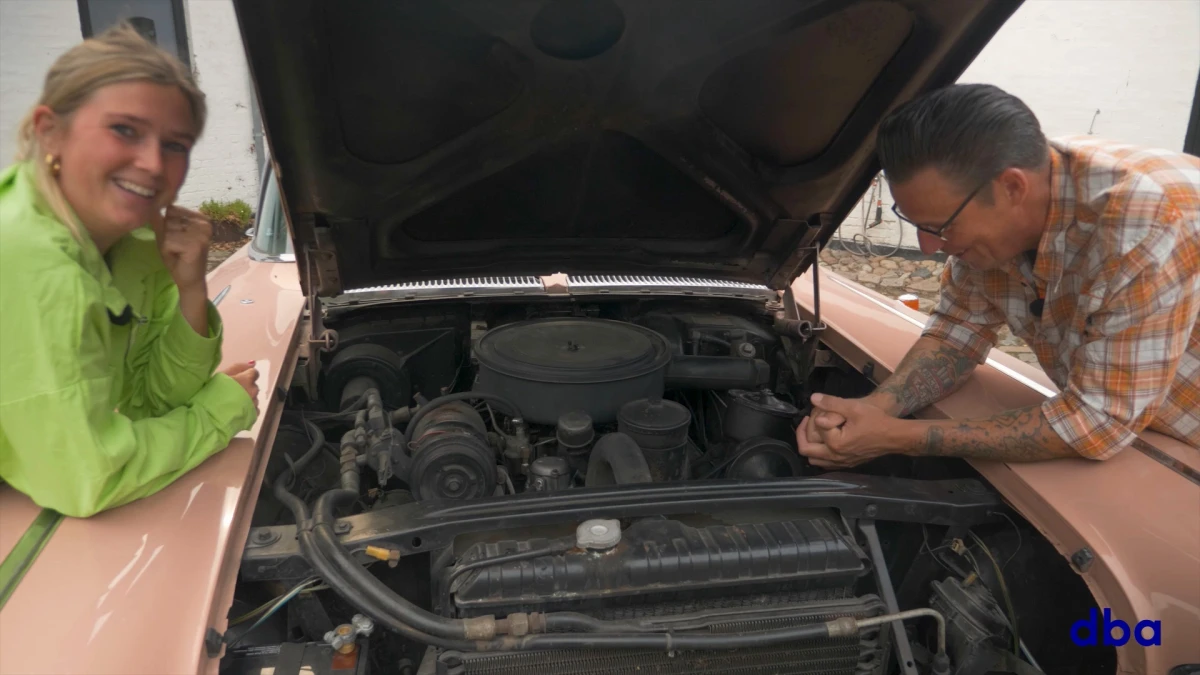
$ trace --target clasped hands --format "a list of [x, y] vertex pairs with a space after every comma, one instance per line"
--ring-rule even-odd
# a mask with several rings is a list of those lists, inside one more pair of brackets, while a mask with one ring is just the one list
[[879, 456], [898, 451], [891, 432], [900, 421], [864, 399], [844, 399], [824, 394], [814, 394], [811, 399], [813, 412], [802, 420], [796, 431], [798, 451], [815, 466], [828, 469], [840, 469], [852, 467]]

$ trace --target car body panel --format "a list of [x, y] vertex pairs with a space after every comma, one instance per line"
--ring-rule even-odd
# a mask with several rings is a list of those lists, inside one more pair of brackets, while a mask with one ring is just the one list
[[[970, 463], [1068, 559], [1086, 547], [1093, 559], [1082, 575], [1101, 607], [1111, 608], [1113, 617], [1128, 621], [1153, 620], [1162, 621], [1162, 647], [1140, 647], [1134, 639], [1118, 649], [1119, 673], [1160, 674], [1181, 663], [1200, 663], [1200, 516], [1200, 487], [1185, 470], [1200, 465], [1200, 450], [1154, 432], [1144, 432], [1139, 439], [1177, 460], [1183, 468], [1175, 468], [1132, 446], [1103, 462], [1081, 459], [1012, 464], [981, 460]], [[926, 316], [831, 272], [820, 270], [821, 319], [828, 327], [820, 338], [860, 371], [868, 361], [874, 364], [873, 378], [879, 382], [896, 367], [919, 335]], [[1004, 410], [1038, 404], [1057, 389], [1041, 371], [995, 349], [989, 359], [959, 391], [917, 415], [926, 418], [982, 418]], [[812, 271], [792, 285], [801, 314], [812, 318]]]
[[[65, 518], [0, 613], [0, 631], [6, 647], [0, 650], [0, 673], [143, 673], [150, 674], [216, 672], [217, 660], [205, 657], [204, 636], [209, 626], [223, 632], [254, 503], [283, 404], [271, 393], [288, 384], [296, 361], [297, 331], [304, 303], [294, 265], [252, 263], [243, 248], [209, 275], [208, 288], [213, 298], [229, 287], [218, 306], [225, 328], [222, 365], [254, 359], [260, 374], [260, 417], [252, 429], [236, 436], [230, 446], [155, 495], [86, 519]], [[40, 510], [27, 498], [6, 486], [0, 489], [4, 547], [21, 534], [14, 529]]]
[[22, 494], [4, 485], [0, 485], [0, 561], [8, 556], [22, 536], [37, 517], [42, 509]]

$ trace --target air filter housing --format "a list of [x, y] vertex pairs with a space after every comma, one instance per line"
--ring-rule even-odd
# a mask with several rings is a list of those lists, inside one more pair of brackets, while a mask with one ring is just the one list
[[615, 421], [619, 407], [629, 400], [661, 397], [664, 390], [665, 375], [671, 356], [666, 339], [653, 331], [630, 323], [588, 318], [552, 318], [513, 323], [489, 331], [477, 343], [475, 353], [479, 366], [474, 390], [504, 396], [519, 406], [521, 415], [526, 421], [554, 426], [563, 414], [574, 411], [586, 413], [596, 424]]

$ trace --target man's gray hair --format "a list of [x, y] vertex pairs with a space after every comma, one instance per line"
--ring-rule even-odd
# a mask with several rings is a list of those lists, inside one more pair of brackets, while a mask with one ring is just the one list
[[[1049, 147], [1036, 116], [1020, 99], [992, 85], [971, 84], [952, 86], [930, 92], [900, 106], [883, 120], [878, 135], [878, 150], [880, 162], [888, 181], [904, 183], [925, 168], [934, 168], [966, 192], [974, 189], [1011, 167], [1033, 170], [1045, 166], [1049, 158]], [[991, 200], [991, 190], [986, 190], [980, 195], [986, 202]]]

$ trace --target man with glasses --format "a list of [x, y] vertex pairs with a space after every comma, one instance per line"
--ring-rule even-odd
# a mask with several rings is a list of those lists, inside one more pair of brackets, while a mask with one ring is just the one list
[[[921, 336], [892, 375], [867, 397], [853, 401], [814, 394], [814, 412], [796, 430], [800, 452], [821, 467], [847, 467], [887, 453], [955, 456], [1017, 462], [1072, 457], [1106, 460], [1132, 442], [1136, 433], [1148, 428], [1200, 447], [1200, 159], [1190, 155], [1087, 138], [1047, 141], [1034, 114], [1017, 98], [988, 85], [957, 85], [925, 95], [898, 108], [880, 126], [877, 150], [901, 220], [917, 228], [922, 252], [948, 254], [939, 301]], [[1060, 393], [1040, 404], [974, 420], [934, 421], [901, 419], [949, 395], [964, 383], [996, 342], [998, 329], [1005, 323], [1029, 344]]]

